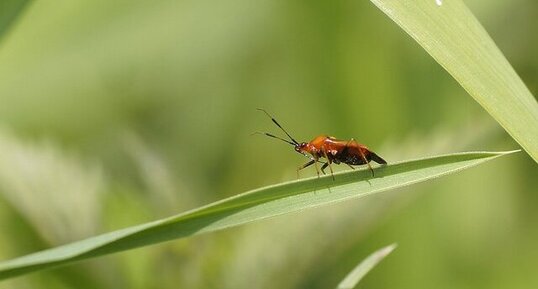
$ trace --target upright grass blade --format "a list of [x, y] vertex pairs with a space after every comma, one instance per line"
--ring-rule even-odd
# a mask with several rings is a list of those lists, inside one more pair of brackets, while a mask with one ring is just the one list
[[478, 21], [461, 0], [370, 0], [420, 44], [430, 55], [454, 77], [462, 86], [527, 152], [538, 163], [538, 103]]
[[0, 42], [8, 29], [13, 23], [18, 16], [20, 15], [24, 7], [31, 1], [27, 0], [2, 0], [0, 3]]
[[512, 152], [472, 152], [453, 154], [395, 163], [375, 169], [375, 177], [372, 177], [369, 170], [359, 170], [343, 172], [335, 175], [335, 180], [328, 176], [298, 180], [257, 189], [229, 198], [171, 217], [119, 230], [0, 263], [0, 279], [7, 278], [72, 262], [198, 234], [227, 228], [283, 214], [320, 206], [360, 197], [424, 181], [462, 170]]
[[338, 285], [337, 289], [353, 289], [371, 269], [372, 269], [382, 260], [387, 256], [396, 248], [397, 244], [393, 244], [378, 250], [370, 255], [356, 266]]

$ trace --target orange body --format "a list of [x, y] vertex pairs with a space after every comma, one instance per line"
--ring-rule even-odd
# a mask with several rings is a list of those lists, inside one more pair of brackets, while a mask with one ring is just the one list
[[371, 151], [364, 145], [360, 144], [353, 139], [348, 141], [344, 140], [339, 140], [333, 137], [325, 135], [320, 135], [308, 143], [302, 143], [295, 147], [297, 152], [311, 154], [314, 159], [317, 160], [321, 158], [326, 158], [329, 163], [337, 163], [335, 164], [344, 163], [350, 165], [359, 165], [368, 164], [370, 161], [374, 161], [380, 164], [386, 164], [386, 161]]

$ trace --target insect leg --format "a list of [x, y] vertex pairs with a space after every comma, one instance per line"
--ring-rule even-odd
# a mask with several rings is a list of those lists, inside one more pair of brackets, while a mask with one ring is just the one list
[[326, 151], [322, 146], [322, 151], [324, 155], [324, 157], [327, 159], [327, 163], [330, 169], [332, 178], [334, 182], [335, 179], [332, 167], [331, 165], [332, 161], [328, 156]]
[[308, 162], [301, 166], [297, 168], [297, 178], [299, 178], [299, 171], [315, 163], [316, 161], [314, 160], [312, 160]]
[[351, 165], [347, 164], [351, 169], [355, 170], [355, 168]]
[[[361, 158], [365, 163], [368, 167], [372, 174], [372, 176], [375, 176], [374, 173], [373, 169], [367, 159], [363, 152], [359, 148], [359, 153]], [[351, 138], [351, 139], [346, 146], [347, 148], [347, 145], [353, 143], [357, 144], [357, 142], [353, 139], [355, 138]]]
[[315, 163], [315, 160], [312, 160], [308, 162], [298, 168], [297, 171], [301, 170]]
[[374, 172], [370, 164], [361, 150], [359, 150], [359, 153], [361, 157], [365, 163], [366, 164], [367, 164], [369, 169], [370, 169], [371, 172], [373, 177], [375, 176], [374, 173]]
[[325, 162], [321, 168], [322, 173], [325, 174], [326, 174], [324, 170], [324, 169], [329, 165], [327, 161], [326, 164]]
[[314, 161], [313, 159], [315, 166], [318, 178], [320, 177], [320, 170], [318, 164], [318, 158], [314, 158]]
[[355, 141], [353, 138], [352, 139], [348, 141], [340, 153], [340, 154], [345, 155], [345, 152], [346, 154], [349, 148], [349, 144]]

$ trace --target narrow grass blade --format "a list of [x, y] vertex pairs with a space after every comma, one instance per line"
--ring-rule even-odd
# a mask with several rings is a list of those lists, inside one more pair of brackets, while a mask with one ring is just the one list
[[370, 255], [356, 266], [338, 285], [337, 289], [353, 289], [368, 272], [372, 269], [382, 260], [388, 255], [396, 248], [397, 244], [393, 244], [380, 249]]
[[370, 0], [420, 44], [438, 63], [448, 71], [477, 102], [522, 146], [533, 159], [538, 162], [538, 103], [482, 26], [461, 0], [448, 0], [444, 1], [434, 0]]
[[0, 3], [0, 42], [8, 29], [13, 23], [18, 16], [20, 15], [24, 7], [31, 1], [25, 0], [2, 0]]
[[198, 234], [227, 228], [291, 212], [298, 211], [360, 197], [428, 180], [465, 169], [513, 152], [474, 152], [453, 154], [395, 163], [375, 169], [375, 177], [366, 169], [356, 170], [335, 174], [335, 180], [328, 176], [298, 180], [257, 189], [198, 208], [175, 216], [123, 229], [0, 263], [0, 279], [7, 278], [72, 262]]

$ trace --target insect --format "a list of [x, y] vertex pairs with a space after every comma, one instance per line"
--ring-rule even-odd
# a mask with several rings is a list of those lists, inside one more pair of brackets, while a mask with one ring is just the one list
[[[321, 168], [322, 173], [325, 174], [325, 168], [329, 167], [333, 180], [334, 178], [332, 164], [338, 164], [342, 163], [347, 164], [350, 168], [355, 169], [352, 165], [362, 165], [366, 164], [374, 177], [374, 171], [370, 164], [371, 160], [382, 165], [387, 164], [387, 162], [364, 145], [359, 143], [352, 138], [351, 140], [340, 140], [328, 135], [321, 135], [316, 137], [308, 143], [296, 141], [265, 109], [257, 109], [263, 112], [287, 135], [290, 140], [285, 139], [266, 132], [256, 132], [282, 141], [294, 146], [295, 151], [302, 154], [311, 160], [306, 163], [297, 169], [297, 174], [301, 170], [314, 164], [319, 178], [319, 171], [318, 162], [323, 164]], [[322, 157], [327, 161], [319, 161]]]

